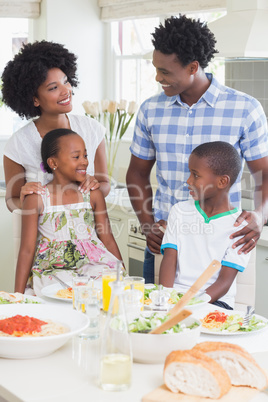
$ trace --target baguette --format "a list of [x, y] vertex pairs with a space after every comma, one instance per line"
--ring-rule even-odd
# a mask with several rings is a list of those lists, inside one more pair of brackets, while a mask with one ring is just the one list
[[196, 350], [187, 350], [183, 351], [179, 350], [171, 352], [167, 357], [164, 368], [164, 382], [168, 389], [175, 393], [181, 392], [187, 394], [195, 396], [206, 397], [215, 399], [219, 398], [228, 392], [231, 387], [231, 383], [229, 377], [219, 364], [205, 354]]
[[222, 342], [203, 342], [194, 346], [193, 350], [200, 351], [213, 359], [221, 365], [223, 369], [225, 369], [230, 378], [232, 385], [239, 386], [247, 386], [261, 390], [268, 386], [267, 375], [246, 350], [238, 345]]

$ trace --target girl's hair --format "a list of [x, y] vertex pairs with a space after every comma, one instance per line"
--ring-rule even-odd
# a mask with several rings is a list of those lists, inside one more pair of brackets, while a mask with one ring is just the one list
[[44, 137], [41, 144], [41, 154], [43, 167], [46, 172], [51, 173], [52, 173], [52, 169], [49, 166], [47, 162], [48, 158], [53, 157], [51, 156], [56, 156], [60, 148], [59, 145], [59, 138], [69, 135], [78, 135], [77, 133], [69, 129], [61, 128], [59, 129], [55, 129], [48, 132]]
[[46, 79], [48, 70], [54, 68], [58, 68], [63, 71], [72, 87], [76, 87], [78, 84], [76, 73], [77, 67], [76, 63], [77, 57], [66, 49], [63, 45], [57, 43], [44, 41], [24, 44], [17, 55], [15, 55], [14, 59], [8, 62], [2, 74], [2, 95], [4, 103], [8, 106], [20, 116], [28, 119], [41, 115], [40, 107], [34, 107], [33, 97], [37, 95], [37, 91], [40, 86]]
[[236, 180], [241, 170], [242, 166], [240, 157], [236, 149], [229, 143], [221, 141], [212, 142], [204, 143], [196, 147], [191, 153], [195, 155], [200, 158], [206, 158], [208, 166], [214, 174], [219, 176], [226, 175], [230, 176], [230, 185], [232, 185]]

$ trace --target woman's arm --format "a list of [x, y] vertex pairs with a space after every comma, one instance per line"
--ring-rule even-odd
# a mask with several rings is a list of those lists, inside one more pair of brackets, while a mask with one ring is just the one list
[[16, 209], [22, 209], [23, 201], [26, 195], [35, 193], [37, 194], [42, 192], [43, 190], [42, 184], [39, 182], [32, 182], [26, 183], [25, 174], [25, 169], [19, 164], [4, 156], [4, 167], [6, 187], [6, 203], [7, 207], [11, 212]]
[[106, 204], [102, 192], [99, 190], [95, 190], [91, 195], [90, 199], [92, 208], [94, 212], [95, 225], [95, 229], [97, 234], [99, 238], [106, 247], [118, 260], [122, 261], [122, 257], [116, 242], [112, 233], [112, 232], [106, 208]]
[[[79, 185], [79, 189], [82, 193], [86, 193], [90, 190], [100, 189], [104, 197], [108, 195], [110, 191], [110, 185], [108, 175], [106, 156], [105, 142], [103, 139], [96, 151], [94, 162], [94, 166], [95, 174], [94, 176], [87, 175], [84, 181]], [[90, 152], [90, 150], [87, 151]]]
[[26, 197], [23, 203], [22, 220], [21, 242], [16, 270], [15, 283], [15, 292], [19, 292], [24, 293], [29, 276], [33, 263], [34, 256], [36, 247], [36, 243], [38, 230], [38, 218], [41, 210], [42, 202], [41, 197], [35, 194]]
[[210, 303], [212, 303], [216, 301], [227, 293], [235, 278], [238, 272], [236, 269], [230, 267], [224, 266], [222, 266], [218, 277], [216, 281], [210, 286], [206, 289], [206, 293], [210, 295], [211, 298]]
[[176, 273], [177, 261], [177, 250], [176, 250], [172, 248], [166, 248], [164, 251], [164, 255], [161, 263], [159, 277], [159, 283], [166, 287], [173, 287]]

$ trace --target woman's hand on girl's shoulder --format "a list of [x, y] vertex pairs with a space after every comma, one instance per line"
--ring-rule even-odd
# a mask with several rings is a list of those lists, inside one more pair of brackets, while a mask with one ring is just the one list
[[27, 182], [26, 184], [21, 187], [20, 196], [20, 201], [22, 206], [26, 195], [32, 194], [36, 194], [38, 195], [42, 194], [45, 194], [45, 190], [41, 183], [42, 182]]
[[91, 176], [87, 174], [83, 182], [80, 183], [79, 187], [79, 191], [86, 194], [91, 190], [95, 190], [99, 188], [100, 188], [100, 184], [97, 179], [93, 176]]

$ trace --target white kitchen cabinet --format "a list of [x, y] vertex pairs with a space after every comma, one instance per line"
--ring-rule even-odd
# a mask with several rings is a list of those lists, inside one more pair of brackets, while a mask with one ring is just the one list
[[4, 290], [10, 292], [14, 292], [14, 283], [15, 273], [14, 264], [13, 241], [12, 216], [11, 212], [7, 209], [5, 201], [4, 192], [0, 194], [0, 214], [1, 218], [0, 241], [0, 290]]
[[256, 313], [264, 316], [268, 318], [268, 247], [260, 245], [257, 245], [256, 266], [256, 298], [255, 309]]

